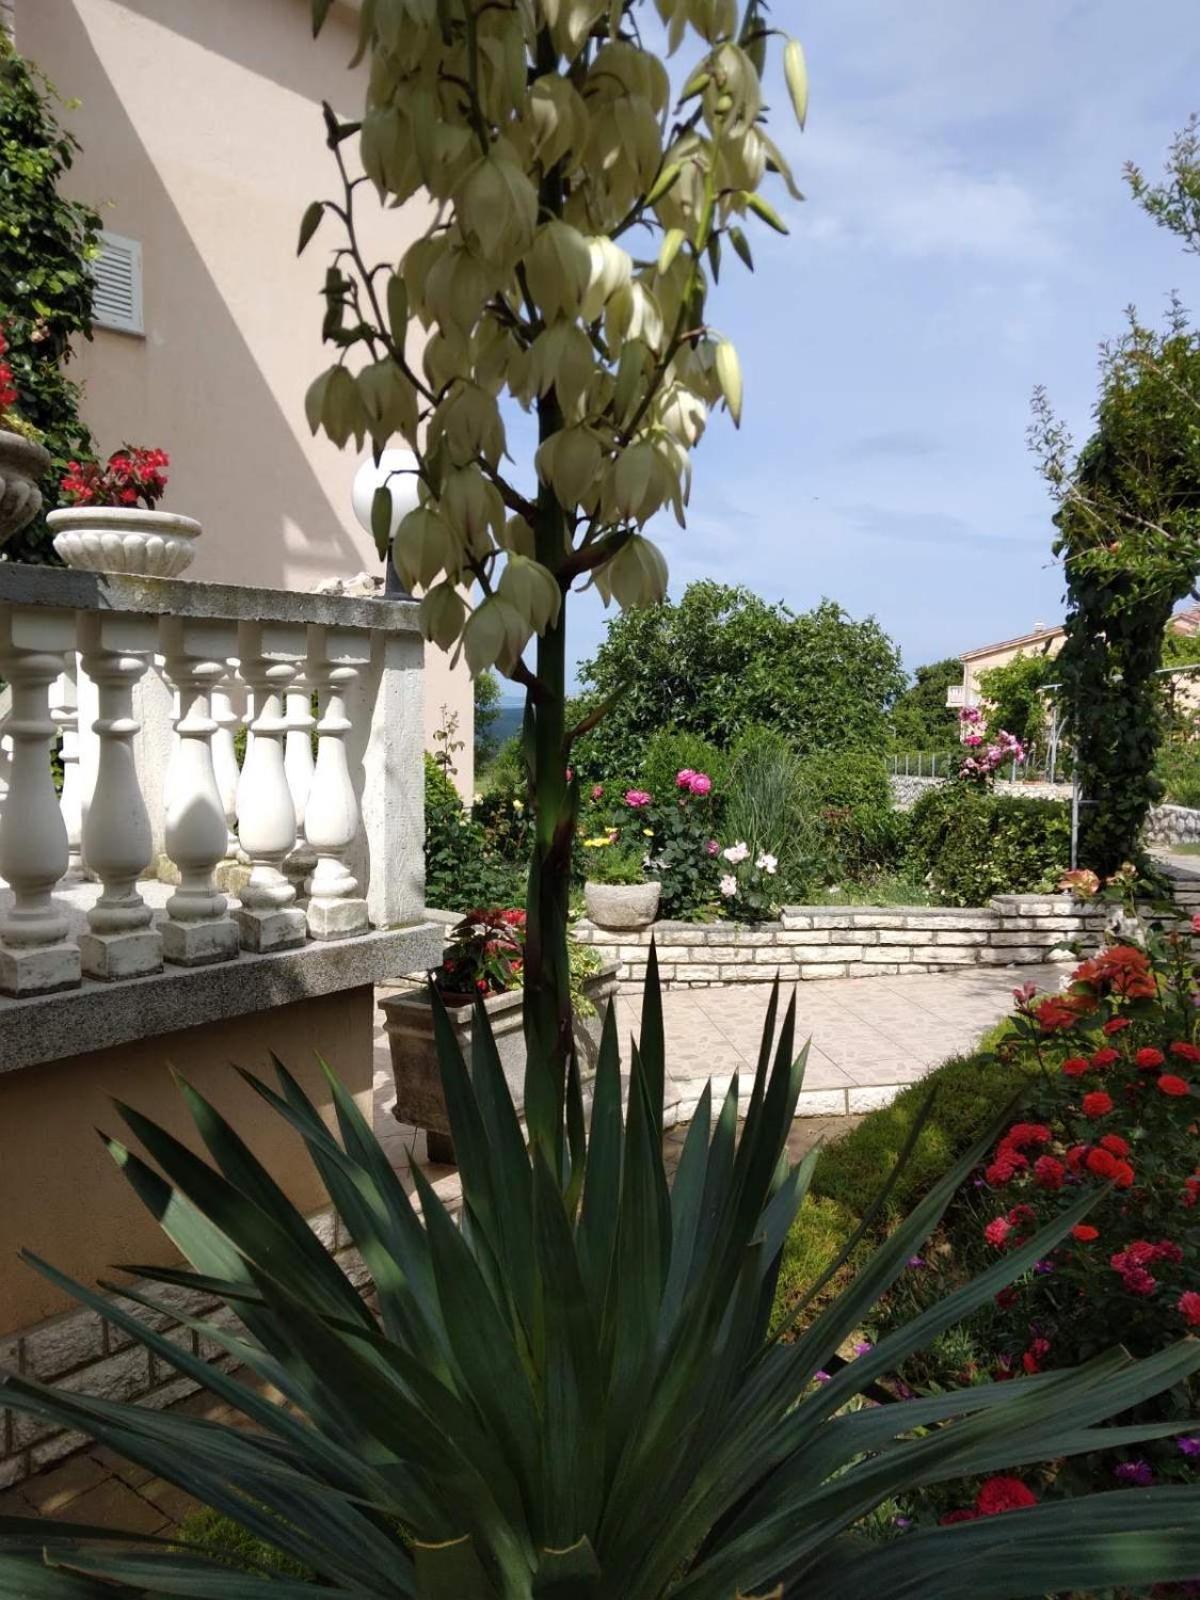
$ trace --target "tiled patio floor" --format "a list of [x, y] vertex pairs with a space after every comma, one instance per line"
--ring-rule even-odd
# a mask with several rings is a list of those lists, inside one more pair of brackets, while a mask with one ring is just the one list
[[[797, 1042], [812, 1038], [801, 1111], [788, 1147], [796, 1160], [815, 1142], [853, 1127], [858, 1114], [890, 1100], [898, 1088], [917, 1079], [947, 1057], [970, 1048], [980, 1035], [1011, 1008], [1013, 987], [1032, 978], [1041, 988], [1057, 988], [1060, 968], [974, 969], [964, 973], [803, 983], [798, 988]], [[747, 1093], [769, 997], [768, 986], [734, 985], [704, 990], [671, 991], [664, 996], [664, 1016], [678, 1125], [666, 1135], [669, 1166], [682, 1144], [685, 1124], [708, 1077], [720, 1093], [737, 1070]], [[117, 1458], [103, 1448], [79, 1453], [0, 1496], [0, 1513], [61, 1519], [130, 1531], [168, 1535], [193, 1504], [180, 1490]], [[406, 1176], [414, 1159], [420, 1162], [445, 1202], [453, 1208], [461, 1196], [456, 1170], [426, 1164], [423, 1134], [395, 1123], [389, 1112], [394, 1093], [387, 1039], [379, 1027], [375, 1054], [375, 1118], [377, 1131], [396, 1169]], [[215, 1420], [237, 1421], [237, 1414], [211, 1396], [200, 1393], [181, 1403], [180, 1409]], [[623, 1040], [639, 1026], [640, 1000], [622, 995], [617, 1006]]]

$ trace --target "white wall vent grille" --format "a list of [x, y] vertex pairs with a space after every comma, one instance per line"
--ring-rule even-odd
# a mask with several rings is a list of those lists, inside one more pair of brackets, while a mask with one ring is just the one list
[[142, 284], [142, 250], [139, 241], [100, 230], [100, 254], [92, 263], [95, 286], [93, 310], [96, 327], [142, 335], [144, 331]]

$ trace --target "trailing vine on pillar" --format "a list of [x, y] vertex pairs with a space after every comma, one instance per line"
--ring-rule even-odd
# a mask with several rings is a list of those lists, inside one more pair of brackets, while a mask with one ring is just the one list
[[57, 505], [57, 487], [69, 461], [95, 459], [91, 435], [79, 415], [80, 388], [64, 372], [74, 337], [91, 337], [93, 292], [89, 261], [96, 252], [100, 216], [89, 206], [62, 195], [59, 186], [79, 147], [74, 137], [60, 125], [55, 110], [56, 92], [38, 68], [19, 54], [7, 32], [0, 26], [0, 271], [0, 322], [9, 346], [6, 355], [18, 392], [16, 407], [30, 435], [48, 448], [53, 461], [42, 483], [43, 513], [5, 545], [4, 556], [11, 561], [56, 561], [44, 516]]

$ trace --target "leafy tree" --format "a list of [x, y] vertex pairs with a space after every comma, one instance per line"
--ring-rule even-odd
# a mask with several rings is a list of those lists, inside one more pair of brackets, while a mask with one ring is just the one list
[[[1056, 553], [1063, 557], [1067, 581], [1066, 643], [1055, 668], [1062, 682], [1067, 726], [1086, 803], [1081, 817], [1080, 862], [1105, 875], [1134, 853], [1147, 811], [1163, 791], [1153, 768], [1165, 725], [1164, 699], [1158, 678], [1165, 630], [1177, 601], [1195, 591], [1200, 565], [1200, 339], [1175, 298], [1164, 330], [1147, 328], [1131, 308], [1125, 334], [1102, 349], [1095, 433], [1077, 454], [1067, 428], [1054, 416], [1043, 390], [1036, 393], [1031, 440], [1058, 505]], [[1172, 146], [1164, 183], [1150, 186], [1136, 167], [1126, 168], [1131, 190], [1149, 214], [1176, 233], [1190, 252], [1200, 247], [1200, 128], [1194, 118]]]
[[58, 187], [78, 148], [76, 140], [59, 125], [54, 111], [55, 91], [43, 74], [18, 54], [8, 34], [0, 26], [0, 318], [9, 346], [7, 357], [18, 389], [17, 411], [50, 453], [53, 462], [42, 484], [43, 514], [5, 544], [6, 559], [43, 562], [55, 560], [44, 515], [57, 504], [57, 485], [70, 459], [94, 460], [93, 440], [78, 414], [80, 388], [63, 373], [75, 336], [92, 336], [92, 280], [88, 264], [96, 249], [100, 218], [91, 207], [61, 196]]
[[[768, 24], [764, 0], [528, 0], [372, 0], [360, 7], [360, 52], [370, 63], [363, 118], [343, 122], [326, 106], [327, 141], [339, 166], [341, 196], [310, 204], [300, 224], [302, 250], [330, 210], [343, 229], [326, 276], [324, 333], [338, 355], [308, 390], [307, 417], [338, 445], [369, 438], [377, 453], [398, 433], [415, 453], [419, 506], [400, 522], [392, 555], [409, 588], [422, 590], [421, 625], [444, 648], [461, 642], [473, 673], [493, 666], [526, 688], [537, 823], [530, 876], [524, 993], [529, 1127], [558, 1170], [571, 1025], [567, 930], [569, 866], [578, 802], [566, 708], [566, 594], [586, 580], [625, 610], [655, 604], [666, 592], [666, 562], [643, 530], [649, 518], [668, 507], [683, 525], [693, 449], [718, 403], [739, 423], [744, 389], [736, 350], [719, 332], [707, 300], [730, 250], [752, 267], [749, 221], [788, 231], [760, 190], [770, 174], [796, 192], [783, 155], [768, 135], [761, 75], [779, 43], [795, 117], [804, 123], [808, 85], [801, 47]], [[394, 267], [364, 258], [354, 211], [367, 182], [389, 206], [416, 200], [429, 225]], [[508, 452], [505, 407], [514, 403], [537, 416], [532, 493], [500, 470]], [[377, 490], [372, 520], [381, 548], [390, 534], [392, 498], [388, 484]], [[652, 47], [661, 27], [681, 71], [675, 85]], [[352, 176], [345, 154], [354, 139], [366, 177]], [[323, 26], [332, 0], [312, 0], [315, 28]], [[417, 323], [427, 333], [419, 361], [410, 332]], [[471, 611], [462, 591], [469, 581], [481, 596]], [[522, 657], [537, 634], [532, 666]]]
[[979, 683], [986, 713], [986, 732], [993, 737], [1002, 730], [1012, 734], [1028, 747], [1044, 739], [1047, 721], [1046, 685], [1057, 680], [1056, 662], [1046, 654], [1029, 655], [1022, 653], [1003, 665], [979, 672]]
[[962, 663], [958, 658], [951, 657], [919, 666], [915, 670], [912, 684], [901, 693], [891, 711], [890, 720], [892, 744], [899, 749], [940, 751], [953, 744], [957, 738], [956, 713], [947, 706], [947, 691], [951, 686], [960, 685], [963, 677]]
[[499, 715], [500, 687], [497, 675], [490, 669], [485, 669], [476, 676], [474, 684], [474, 753], [477, 767], [490, 761], [496, 753], [497, 743], [493, 730]]
[[763, 724], [784, 733], [799, 752], [885, 741], [886, 712], [905, 685], [897, 650], [874, 620], [855, 621], [829, 600], [803, 615], [767, 602], [746, 589], [705, 580], [688, 586], [679, 601], [614, 618], [596, 655], [579, 669], [591, 703], [613, 702], [607, 716], [580, 748], [580, 764], [593, 776], [636, 772], [639, 753], [654, 732], [666, 726], [697, 734], [721, 748], [729, 748], [748, 724]]

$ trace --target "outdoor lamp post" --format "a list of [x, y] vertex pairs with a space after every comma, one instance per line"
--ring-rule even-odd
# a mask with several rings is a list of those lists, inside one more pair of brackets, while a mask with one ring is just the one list
[[406, 449], [388, 449], [383, 451], [377, 464], [372, 455], [365, 457], [356, 471], [352, 488], [352, 504], [356, 518], [365, 531], [372, 534], [371, 509], [376, 489], [385, 485], [391, 490], [392, 506], [388, 553], [385, 557], [385, 597], [392, 599], [412, 599], [401, 580], [391, 559], [391, 541], [404, 517], [418, 506], [418, 497], [415, 454]]

